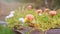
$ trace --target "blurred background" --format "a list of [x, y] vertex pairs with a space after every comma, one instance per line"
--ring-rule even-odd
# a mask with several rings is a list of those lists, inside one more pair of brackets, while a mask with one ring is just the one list
[[48, 8], [53, 9], [54, 7], [55, 10], [59, 8], [60, 6], [60, 0], [0, 0], [0, 21], [4, 21], [5, 20], [5, 16], [7, 16], [11, 10], [14, 10], [21, 6], [23, 3], [28, 4], [30, 3], [33, 4], [36, 8], [41, 7], [39, 8], [44, 7], [50, 7]]

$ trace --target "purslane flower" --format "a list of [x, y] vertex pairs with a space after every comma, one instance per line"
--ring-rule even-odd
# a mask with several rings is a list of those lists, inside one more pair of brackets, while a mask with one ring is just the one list
[[26, 15], [26, 18], [29, 20], [33, 20], [34, 18], [35, 17], [31, 14], [27, 14], [29, 15]]
[[19, 21], [23, 23], [24, 23], [24, 18], [19, 18]]
[[10, 18], [14, 16], [14, 12], [10, 12], [10, 14], [4, 18], [6, 19]]
[[53, 16], [57, 14], [57, 12], [53, 10], [48, 13]]
[[37, 10], [37, 14], [42, 13], [42, 11], [43, 10], [39, 9]]

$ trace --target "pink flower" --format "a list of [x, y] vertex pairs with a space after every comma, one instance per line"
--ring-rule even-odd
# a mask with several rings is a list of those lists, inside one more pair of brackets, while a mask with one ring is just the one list
[[53, 10], [48, 13], [53, 16], [57, 14], [57, 12]]
[[37, 11], [38, 14], [42, 13], [42, 11], [43, 10], [39, 9]]
[[33, 20], [34, 18], [35, 17], [31, 14], [29, 14], [25, 17], [29, 20]]
[[50, 10], [47, 8], [44, 9], [45, 13], [46, 12]]
[[32, 5], [28, 5], [27, 9], [28, 7], [28, 9], [32, 9]]

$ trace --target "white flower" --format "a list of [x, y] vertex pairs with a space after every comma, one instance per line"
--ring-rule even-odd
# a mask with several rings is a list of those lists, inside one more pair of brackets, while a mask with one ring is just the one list
[[5, 18], [7, 19], [11, 17], [7, 16]]
[[23, 24], [24, 22], [24, 18], [19, 18], [19, 22], [20, 20]]
[[16, 12], [14, 11], [10, 11], [10, 14], [14, 14]]
[[14, 14], [11, 14], [7, 16], [6, 15], [5, 19], [8, 19], [14, 16]]
[[6, 20], [9, 18], [13, 17], [15, 12], [16, 11], [11, 11], [9, 15], [5, 17], [5, 21]]
[[16, 11], [11, 11], [9, 15], [9, 17], [13, 17], [15, 12]]
[[10, 18], [14, 16], [14, 14], [10, 14], [9, 16]]

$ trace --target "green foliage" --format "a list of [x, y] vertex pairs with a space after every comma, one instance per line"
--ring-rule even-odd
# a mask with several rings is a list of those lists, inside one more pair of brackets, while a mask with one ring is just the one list
[[[28, 10], [30, 9], [26, 9], [23, 11], [19, 8], [16, 10], [15, 11], [14, 17], [7, 19], [7, 23], [9, 23], [11, 28], [11, 26], [14, 27], [14, 25], [19, 24], [17, 23], [21, 23], [20, 22], [18, 19], [22, 17], [25, 18], [27, 14], [30, 14], [34, 15], [34, 20], [36, 24], [37, 22], [39, 26], [37, 27], [36, 28], [43, 31], [49, 30], [51, 28], [56, 28], [54, 27], [60, 26], [60, 13], [58, 11], [56, 15], [52, 17], [52, 16], [48, 14], [48, 11], [47, 13], [43, 12], [42, 15], [39, 16], [36, 12], [36, 10], [34, 9]], [[24, 24], [24, 27], [28, 27], [28, 24]], [[57, 24], [59, 25], [56, 25]]]
[[4, 27], [0, 25], [0, 34], [14, 34], [12, 31], [12, 29], [8, 27]]

